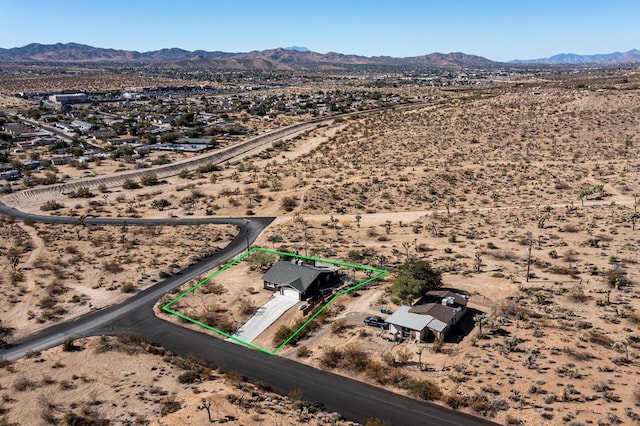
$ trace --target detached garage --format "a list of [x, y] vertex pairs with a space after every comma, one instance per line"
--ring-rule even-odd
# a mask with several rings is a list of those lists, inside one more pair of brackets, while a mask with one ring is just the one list
[[279, 292], [284, 296], [300, 300], [304, 300], [317, 294], [323, 288], [331, 287], [339, 283], [340, 279], [337, 268], [332, 266], [327, 265], [317, 266], [304, 264], [301, 259], [293, 259], [289, 262], [285, 261], [281, 261], [274, 264], [262, 278], [264, 283], [264, 288]]

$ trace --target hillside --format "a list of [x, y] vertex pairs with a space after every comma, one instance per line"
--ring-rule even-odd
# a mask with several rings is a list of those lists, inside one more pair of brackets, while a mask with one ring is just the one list
[[433, 67], [467, 67], [490, 66], [499, 64], [485, 58], [458, 52], [449, 54], [437, 53], [415, 57], [397, 58], [386, 56], [370, 57], [355, 55], [349, 55], [333, 52], [323, 54], [304, 49], [280, 48], [242, 53], [231, 53], [216, 51], [211, 52], [202, 50], [190, 51], [177, 48], [168, 48], [146, 52], [101, 48], [75, 43], [59, 43], [50, 45], [34, 43], [22, 47], [6, 49], [0, 48], [0, 62], [54, 62], [77, 63], [128, 63], [159, 64], [182, 67], [204, 67], [228, 69], [274, 69], [278, 70], [340, 68], [345, 66], [362, 65], [369, 65]]

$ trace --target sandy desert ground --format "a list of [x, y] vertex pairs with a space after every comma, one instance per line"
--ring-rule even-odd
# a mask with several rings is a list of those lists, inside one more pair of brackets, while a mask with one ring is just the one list
[[[135, 207], [137, 215], [274, 215], [279, 217], [255, 245], [389, 269], [393, 273], [353, 297], [345, 296], [330, 309], [321, 327], [281, 355], [409, 394], [408, 377], [430, 383], [429, 392], [416, 395], [505, 424], [612, 424], [637, 422], [640, 417], [640, 348], [638, 290], [640, 233], [637, 210], [640, 189], [638, 73], [623, 75], [587, 75], [508, 83], [462, 92], [440, 92], [446, 100], [441, 105], [347, 120], [274, 145], [271, 149], [215, 171], [173, 178], [161, 186], [135, 191], [118, 189], [129, 201], [140, 191], [148, 194]], [[381, 305], [394, 309], [388, 290], [395, 269], [409, 256], [424, 258], [443, 271], [444, 286], [470, 295], [470, 308], [488, 315], [481, 332], [477, 326], [459, 342], [392, 345], [377, 330], [363, 326], [362, 317], [379, 312]], [[220, 296], [226, 305], [238, 296], [258, 306], [265, 294], [255, 285], [255, 293], [230, 288]], [[116, 192], [100, 213], [125, 216], [128, 202], [118, 202]], [[283, 317], [281, 326], [295, 322], [296, 312]], [[83, 200], [75, 211], [87, 212], [90, 200]], [[261, 344], [270, 344], [272, 329], [259, 339]], [[420, 347], [424, 372], [418, 365]], [[158, 209], [163, 199], [171, 205]], [[76, 200], [61, 200], [67, 207]], [[530, 260], [529, 281], [525, 275]]]
[[339, 414], [323, 412], [305, 402], [303, 393], [293, 390], [290, 396], [281, 396], [266, 390], [264, 384], [246, 382], [240, 373], [232, 371], [222, 374], [197, 356], [177, 357], [147, 343], [138, 336], [122, 335], [115, 337], [101, 337], [75, 340], [64, 346], [33, 354], [14, 363], [4, 363], [0, 372], [0, 382], [3, 386], [0, 407], [3, 425], [77, 424], [182, 425], [203, 425], [213, 423], [285, 425], [292, 422], [316, 425], [349, 425], [353, 423], [341, 420]]

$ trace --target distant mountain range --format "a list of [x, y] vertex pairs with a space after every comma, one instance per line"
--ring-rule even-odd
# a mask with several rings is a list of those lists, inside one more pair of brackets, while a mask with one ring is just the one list
[[640, 64], [640, 50], [634, 49], [627, 52], [616, 52], [608, 54], [583, 55], [573, 54], [560, 54], [545, 58], [521, 60], [516, 60], [510, 61], [510, 63], [523, 64], [545, 64], [558, 65], [562, 64], [571, 65], [592, 64], [605, 65], [611, 65], [635, 63]]
[[[420, 56], [399, 58], [384, 56], [369, 57], [331, 52], [323, 54], [298, 46], [240, 53], [198, 50], [192, 51], [176, 48], [168, 48], [145, 52], [94, 47], [76, 43], [45, 44], [33, 43], [22, 47], [6, 49], [0, 47], [0, 62], [9, 63], [124, 63], [160, 66], [171, 68], [208, 68], [250, 70], [337, 70], [355, 66], [374, 66], [441, 68], [485, 68], [505, 65], [482, 57], [458, 52], [445, 54], [435, 53]], [[510, 61], [514, 64], [560, 64], [577, 65], [586, 64], [615, 65], [627, 63], [640, 64], [640, 51], [634, 49], [624, 53], [593, 55], [562, 54], [548, 58]]]
[[324, 54], [313, 52], [306, 48], [297, 46], [244, 53], [231, 53], [216, 51], [211, 52], [200, 50], [192, 51], [176, 48], [164, 49], [146, 52], [100, 48], [74, 43], [59, 43], [51, 45], [33, 43], [23, 47], [6, 49], [0, 48], [0, 62], [15, 62], [118, 63], [139, 63], [170, 67], [184, 67], [189, 68], [206, 67], [226, 69], [250, 69], [283, 70], [310, 69], [339, 69], [347, 66], [362, 65], [378, 66], [449, 67], [487, 67], [499, 64], [482, 57], [460, 53], [434, 53], [417, 57], [395, 58], [387, 56], [369, 57], [331, 52]]

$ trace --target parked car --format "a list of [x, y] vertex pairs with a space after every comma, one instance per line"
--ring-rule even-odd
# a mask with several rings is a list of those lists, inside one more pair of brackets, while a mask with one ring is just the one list
[[385, 329], [387, 328], [387, 324], [385, 320], [382, 318], [378, 316], [369, 316], [364, 319], [364, 324], [369, 325], [367, 326], [379, 327]]

